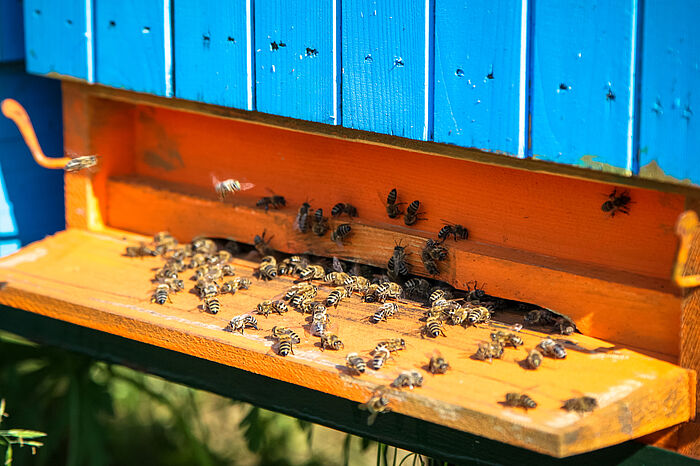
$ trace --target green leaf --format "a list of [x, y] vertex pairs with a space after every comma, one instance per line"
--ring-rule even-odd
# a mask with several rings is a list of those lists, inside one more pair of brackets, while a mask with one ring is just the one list
[[37, 447], [41, 447], [45, 444], [44, 443], [36, 441], [28, 440], [30, 441], [24, 441], [20, 444], [23, 446]]
[[5, 415], [5, 406], [6, 404], [5, 399], [1, 399], [0, 402], [0, 422], [2, 422], [2, 419]]
[[6, 435], [11, 435], [23, 439], [27, 439], [44, 437], [48, 434], [41, 432], [32, 430], [20, 429], [12, 429], [10, 430], [4, 431]]
[[12, 463], [13, 457], [13, 453], [11, 445], [8, 445], [5, 457], [5, 466], [10, 466]]

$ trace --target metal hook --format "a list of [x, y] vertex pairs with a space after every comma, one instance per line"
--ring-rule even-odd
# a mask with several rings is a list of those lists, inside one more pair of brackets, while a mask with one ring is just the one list
[[686, 211], [680, 215], [676, 225], [676, 232], [679, 236], [681, 241], [673, 274], [673, 278], [677, 285], [682, 288], [687, 288], [700, 286], [700, 275], [683, 276], [693, 238], [700, 222], [697, 215], [694, 211]]

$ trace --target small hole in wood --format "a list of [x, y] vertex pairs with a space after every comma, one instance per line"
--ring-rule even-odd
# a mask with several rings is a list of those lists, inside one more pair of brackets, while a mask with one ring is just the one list
[[455, 75], [459, 77], [464, 77], [465, 74], [463, 69], [459, 68], [457, 68], [455, 72]]
[[314, 57], [318, 55], [318, 50], [314, 48], [311, 48], [307, 47], [306, 50], [305, 55], [309, 57]]
[[35, 9], [34, 12], [35, 15], [41, 15], [41, 10], [37, 9]]
[[230, 36], [227, 39], [228, 43], [229, 42], [235, 43], [236, 42], [234, 38]]
[[564, 83], [560, 83], [559, 88], [559, 90], [565, 90], [565, 91], [570, 89], [571, 88]]
[[143, 34], [147, 34], [150, 33], [150, 27], [146, 26], [144, 28], [143, 26], [142, 32]]
[[114, 27], [116, 26], [116, 22], [112, 20], [113, 21], [109, 21], [109, 25], [110, 27]]
[[394, 59], [394, 67], [403, 67], [405, 64], [402, 58], [400, 57], [398, 57]]
[[606, 99], [609, 101], [614, 101], [616, 98], [616, 96], [610, 87], [606, 95]]
[[66, 22], [68, 25], [72, 25], [73, 23], [71, 19], [67, 19]]
[[373, 62], [373, 58], [372, 58], [371, 54], [367, 54], [364, 59], [365, 61], [369, 63]]
[[490, 80], [494, 79], [494, 74], [492, 69], [489, 74], [487, 74], [486, 78]]

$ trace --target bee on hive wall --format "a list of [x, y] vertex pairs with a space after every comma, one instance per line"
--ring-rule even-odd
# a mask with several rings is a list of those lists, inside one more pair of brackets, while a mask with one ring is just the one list
[[351, 218], [358, 216], [357, 210], [354, 206], [348, 203], [339, 203], [332, 207], [331, 214], [333, 218], [338, 217], [343, 214], [347, 214]]
[[372, 397], [365, 403], [360, 405], [359, 408], [363, 410], [367, 410], [369, 412], [369, 416], [366, 423], [371, 426], [375, 421], [378, 414], [390, 411], [388, 407], [389, 402], [388, 398], [384, 396], [384, 388], [381, 387], [373, 393]]
[[320, 237], [325, 235], [329, 228], [327, 218], [323, 216], [323, 210], [319, 208], [315, 211], [314, 216], [312, 230], [314, 234]]
[[306, 233], [309, 229], [311, 222], [310, 210], [311, 206], [308, 202], [304, 202], [300, 207], [296, 216], [294, 224], [294, 228], [302, 233]]
[[330, 237], [331, 241], [335, 242], [339, 245], [342, 245], [350, 234], [352, 230], [351, 224], [341, 224], [332, 232]]
[[410, 203], [406, 210], [404, 217], [404, 223], [409, 226], [414, 225], [417, 221], [422, 220], [427, 220], [424, 218], [420, 217], [421, 213], [419, 212], [420, 206], [420, 201], [416, 200]]
[[602, 211], [609, 214], [613, 218], [618, 211], [627, 215], [629, 214], [629, 207], [632, 201], [628, 191], [626, 190], [619, 193], [617, 191], [616, 187], [608, 197], [608, 200], [603, 203], [601, 207]]
[[256, 235], [254, 238], [254, 246], [258, 253], [262, 256], [267, 256], [271, 254], [272, 250], [269, 245], [270, 241], [275, 236], [271, 236], [266, 239], [266, 231], [265, 229], [261, 235]]
[[438, 237], [441, 241], [445, 241], [447, 239], [452, 235], [455, 241], [460, 240], [465, 240], [469, 238], [469, 233], [467, 229], [463, 225], [457, 224], [453, 224], [443, 220], [446, 224], [438, 231]]
[[387, 268], [389, 277], [395, 280], [400, 276], [405, 276], [409, 274], [410, 270], [408, 265], [406, 262], [406, 256], [405, 247], [400, 245], [400, 242], [395, 245], [393, 253], [387, 264]]
[[405, 371], [399, 374], [396, 379], [392, 382], [391, 386], [396, 388], [400, 388], [407, 387], [410, 389], [414, 389], [414, 386], [421, 387], [423, 382], [423, 376], [418, 372], [414, 370], [410, 371]]
[[505, 404], [506, 406], [523, 408], [524, 410], [533, 409], [537, 407], [537, 403], [533, 400], [526, 394], [515, 393], [511, 392], [506, 394]]
[[389, 193], [387, 197], [385, 206], [387, 214], [389, 218], [396, 218], [403, 213], [399, 206], [406, 203], [397, 203], [397, 191], [394, 187]]

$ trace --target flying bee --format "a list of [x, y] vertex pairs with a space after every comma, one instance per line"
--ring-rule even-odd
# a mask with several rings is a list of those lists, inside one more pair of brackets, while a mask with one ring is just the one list
[[349, 292], [347, 288], [343, 287], [336, 287], [329, 295], [324, 303], [328, 307], [332, 306], [337, 307], [341, 300], [349, 296]]
[[430, 287], [430, 283], [426, 279], [414, 277], [405, 282], [404, 287], [406, 296], [414, 298], [424, 299], [428, 297], [428, 292]]
[[370, 426], [374, 423], [378, 414], [390, 411], [391, 409], [387, 408], [389, 401], [384, 395], [384, 390], [383, 387], [374, 392], [371, 398], [365, 403], [360, 405], [359, 408], [369, 412], [369, 416], [367, 420], [367, 425]]
[[421, 213], [419, 213], [420, 205], [420, 201], [416, 200], [410, 203], [406, 210], [404, 217], [404, 223], [409, 226], [414, 225], [417, 221], [422, 220], [427, 220], [420, 217]]
[[609, 213], [611, 217], [614, 217], [617, 212], [620, 212], [629, 215], [629, 206], [632, 201], [628, 190], [618, 193], [615, 187], [613, 191], [608, 197], [608, 200], [602, 204], [601, 209], [604, 213]]
[[487, 307], [481, 306], [473, 306], [468, 308], [467, 321], [468, 325], [475, 325], [480, 323], [488, 322], [491, 318], [491, 314]]
[[467, 240], [469, 236], [469, 232], [463, 225], [457, 224], [453, 224], [443, 220], [446, 224], [438, 231], [438, 237], [441, 241], [445, 241], [447, 239], [452, 235], [455, 241], [462, 240]]
[[346, 357], [346, 364], [350, 371], [358, 375], [363, 374], [366, 369], [366, 365], [365, 360], [359, 357], [358, 353], [349, 353]]
[[362, 276], [356, 275], [351, 275], [345, 281], [344, 285], [348, 287], [351, 291], [359, 293], [364, 293], [368, 289], [370, 284], [368, 279]]
[[208, 296], [204, 298], [204, 309], [208, 312], [212, 314], [216, 314], [220, 311], [221, 305], [220, 300], [215, 296]]
[[233, 179], [227, 179], [223, 181], [219, 181], [216, 177], [212, 175], [212, 180], [215, 191], [219, 197], [221, 201], [224, 201], [228, 194], [234, 194], [241, 191], [250, 189], [254, 187], [254, 184], [250, 183], [241, 183], [240, 181]]
[[239, 332], [243, 334], [245, 328], [253, 328], [259, 330], [257, 321], [254, 316], [248, 314], [244, 314], [233, 317], [227, 325], [224, 330], [234, 332]]
[[137, 257], [154, 256], [158, 255], [157, 251], [150, 248], [144, 242], [140, 242], [139, 246], [126, 246], [125, 256], [130, 257]]
[[395, 302], [390, 302], [384, 304], [378, 308], [376, 312], [369, 319], [371, 323], [378, 323], [381, 321], [387, 321], [389, 317], [393, 317], [398, 310], [398, 306]]
[[332, 207], [331, 214], [333, 218], [338, 217], [344, 213], [351, 217], [357, 217], [358, 213], [356, 208], [352, 205], [347, 203], [339, 203]]
[[442, 261], [447, 258], [448, 250], [438, 242], [431, 239], [428, 239], [425, 246], [422, 251], [422, 257], [428, 257], [435, 261]]
[[397, 203], [397, 191], [394, 187], [389, 193], [386, 200], [386, 210], [388, 217], [393, 219], [396, 218], [403, 213], [399, 207], [400, 205], [404, 205], [406, 203]]
[[518, 393], [511, 392], [506, 394], [505, 401], [504, 405], [511, 407], [517, 407], [522, 408], [526, 410], [533, 409], [537, 407], [537, 403], [533, 400], [527, 395]]
[[338, 336], [332, 333], [324, 332], [321, 336], [321, 349], [323, 350], [327, 349], [337, 350], [335, 351], [345, 348], [343, 343]]
[[373, 358], [370, 361], [370, 367], [374, 370], [378, 370], [382, 368], [385, 364], [390, 357], [391, 357], [391, 353], [388, 349], [383, 347], [384, 348], [375, 349], [372, 354]]
[[412, 390], [414, 386], [421, 387], [423, 382], [423, 377], [418, 371], [412, 370], [414, 371], [407, 371], [401, 372], [397, 378], [392, 382], [391, 386], [396, 388], [400, 388], [407, 387]]
[[67, 162], [64, 168], [65, 172], [75, 172], [86, 169], [92, 168], [96, 166], [98, 162], [98, 157], [95, 155], [88, 155], [86, 156], [81, 156], [73, 158]]
[[166, 282], [158, 284], [151, 300], [151, 301], [161, 305], [165, 304], [166, 300], [171, 302], [170, 296], [171, 288]]
[[529, 352], [528, 356], [525, 361], [526, 365], [533, 370], [537, 369], [541, 365], [542, 359], [542, 354], [538, 350], [534, 349]]
[[350, 234], [352, 229], [350, 224], [345, 223], [338, 225], [336, 229], [332, 232], [330, 237], [331, 241], [335, 242], [339, 245], [342, 245], [343, 243]]
[[339, 286], [346, 285], [346, 281], [350, 278], [350, 275], [344, 272], [334, 272], [327, 273], [324, 278], [324, 282], [331, 285], [335, 286]]
[[431, 356], [428, 366], [428, 370], [433, 374], [445, 374], [450, 367], [448, 362], [444, 359], [440, 353], [436, 353]]
[[572, 398], [565, 401], [562, 408], [568, 411], [574, 411], [580, 414], [593, 411], [594, 409], [598, 407], [598, 401], [594, 397], [586, 396], [581, 396], [583, 397]]
[[564, 347], [560, 344], [549, 338], [546, 338], [541, 341], [538, 346], [538, 350], [539, 348], [543, 354], [543, 355], [551, 357], [555, 359], [562, 359], [566, 358], [566, 351]]
[[446, 336], [442, 327], [442, 320], [437, 317], [433, 316], [427, 318], [425, 324], [421, 330], [421, 335], [428, 335], [434, 338], [438, 337], [439, 335]]
[[325, 235], [329, 228], [327, 218], [323, 216], [323, 209], [319, 208], [314, 213], [312, 230], [314, 234], [320, 237]]
[[311, 223], [311, 219], [309, 211], [311, 207], [308, 202], [304, 202], [300, 207], [298, 211], [297, 215], [295, 219], [294, 228], [302, 233], [306, 233], [309, 229]]
[[265, 280], [269, 280], [274, 279], [277, 275], [277, 266], [276, 259], [272, 256], [266, 256], [261, 259], [258, 271], [261, 279]]
[[305, 281], [316, 279], [320, 279], [325, 277], [325, 270], [323, 266], [317, 265], [310, 265], [300, 272], [299, 277], [300, 280]]
[[277, 336], [277, 351], [279, 355], [285, 357], [289, 354], [294, 354], [293, 349], [293, 337], [288, 333], [282, 333]]
[[494, 358], [499, 359], [502, 357], [504, 349], [500, 342], [496, 341], [490, 342], [480, 342], [478, 348], [474, 356], [477, 359], [486, 361], [487, 359], [491, 362]]
[[397, 278], [399, 275], [404, 276], [409, 274], [409, 267], [406, 263], [406, 256], [405, 247], [398, 242], [395, 247], [392, 255], [389, 260], [387, 264], [387, 268], [391, 277], [393, 273], [393, 278]]
[[261, 256], [267, 256], [271, 254], [272, 250], [269, 245], [270, 241], [275, 236], [271, 236], [266, 239], [266, 231], [265, 229], [261, 235], [256, 235], [254, 238], [254, 244], [255, 248]]
[[376, 352], [382, 349], [385, 349], [392, 353], [398, 351], [405, 349], [406, 343], [403, 338], [392, 338], [394, 339], [383, 340], [378, 343], [372, 353]]
[[492, 341], [497, 341], [505, 347], [509, 345], [515, 348], [524, 344], [522, 338], [517, 335], [513, 333], [506, 333], [502, 331], [492, 332], [490, 336], [491, 336]]
[[293, 344], [300, 344], [301, 340], [298, 334], [292, 330], [288, 328], [281, 326], [274, 326], [271, 330], [271, 334], [273, 338], [277, 339], [280, 335], [287, 334], [291, 336], [291, 340]]

